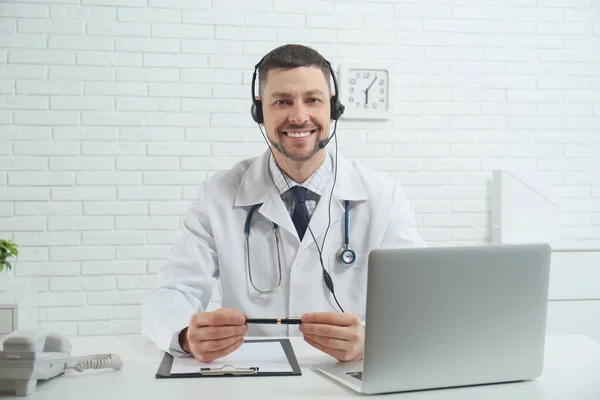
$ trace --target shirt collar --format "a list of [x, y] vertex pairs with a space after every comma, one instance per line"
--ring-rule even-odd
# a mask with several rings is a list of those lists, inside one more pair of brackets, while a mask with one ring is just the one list
[[[300, 185], [282, 171], [280, 172], [272, 154], [269, 158], [269, 173], [280, 195], [286, 192], [291, 188], [295, 186], [301, 186], [312, 192], [322, 196], [333, 168], [333, 163], [331, 155], [328, 152], [324, 161], [319, 167], [305, 182]], [[285, 175], [285, 181], [282, 175]]]

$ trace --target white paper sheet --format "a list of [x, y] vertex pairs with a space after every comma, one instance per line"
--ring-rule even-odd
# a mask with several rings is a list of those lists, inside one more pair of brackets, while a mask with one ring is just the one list
[[224, 371], [235, 371], [236, 368], [246, 368], [259, 367], [259, 372], [293, 372], [293, 368], [289, 362], [281, 343], [279, 341], [269, 342], [255, 342], [249, 341], [243, 343], [239, 349], [230, 354], [211, 363], [204, 363], [192, 358], [174, 358], [171, 369], [171, 374], [199, 373], [201, 368], [221, 369]]

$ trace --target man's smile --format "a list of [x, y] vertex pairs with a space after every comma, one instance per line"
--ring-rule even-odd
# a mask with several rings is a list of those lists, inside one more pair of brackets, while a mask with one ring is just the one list
[[289, 137], [294, 138], [302, 138], [307, 137], [316, 132], [318, 130], [311, 130], [297, 131], [289, 130], [287, 131], [282, 131], [283, 134]]

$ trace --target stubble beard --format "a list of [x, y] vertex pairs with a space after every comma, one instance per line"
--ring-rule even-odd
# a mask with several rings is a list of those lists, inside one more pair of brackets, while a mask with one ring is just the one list
[[[317, 139], [315, 142], [314, 147], [309, 153], [303, 154], [293, 153], [285, 149], [281, 142], [276, 143], [272, 143], [273, 147], [277, 149], [282, 155], [291, 160], [297, 162], [305, 162], [309, 160], [320, 150], [319, 144], [321, 140]], [[319, 132], [315, 132], [315, 135], [321, 135], [321, 131], [319, 128]], [[283, 136], [285, 134], [280, 134]]]
[[283, 155], [287, 158], [293, 161], [298, 162], [305, 162], [311, 159], [320, 149], [317, 142], [314, 147], [312, 151], [307, 154], [296, 154], [289, 152], [279, 143], [274, 143], [273, 146]]

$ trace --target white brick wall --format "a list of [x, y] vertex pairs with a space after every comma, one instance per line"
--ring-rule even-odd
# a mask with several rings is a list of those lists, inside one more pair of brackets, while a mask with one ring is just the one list
[[249, 115], [251, 69], [265, 52], [285, 42], [301, 42], [314, 46], [336, 66], [347, 60], [368, 59], [386, 62], [395, 69], [395, 117], [387, 122], [340, 121], [338, 132], [342, 152], [401, 180], [417, 213], [422, 235], [432, 246], [488, 242], [489, 182], [493, 168], [536, 169], [551, 176], [562, 211], [563, 239], [571, 241], [600, 239], [600, 3], [592, 0], [442, 0], [425, 4], [412, 1], [173, 0], [40, 0], [36, 2], [13, 0], [0, 6], [0, 236], [16, 240], [22, 250], [11, 279], [40, 292], [41, 322], [71, 335], [139, 333], [139, 303], [152, 284], [200, 181], [241, 159], [264, 151], [264, 141]]

